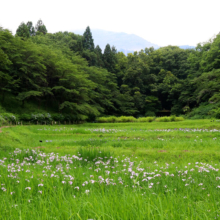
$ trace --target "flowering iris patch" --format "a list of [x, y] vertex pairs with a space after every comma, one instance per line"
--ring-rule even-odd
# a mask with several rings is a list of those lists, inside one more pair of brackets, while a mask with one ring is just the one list
[[195, 162], [186, 163], [179, 166], [172, 162], [162, 163], [155, 162], [151, 164], [141, 161], [136, 157], [119, 156], [115, 157], [107, 155], [99, 156], [104, 152], [99, 152], [96, 156], [90, 157], [84, 150], [75, 155], [60, 155], [57, 153], [46, 153], [34, 150], [24, 150], [16, 149], [13, 153], [4, 158], [0, 159], [0, 185], [1, 183], [0, 194], [1, 198], [6, 201], [9, 196], [10, 208], [21, 207], [24, 201], [30, 204], [51, 198], [58, 198], [57, 199], [70, 197], [77, 200], [93, 198], [100, 194], [103, 196], [108, 196], [112, 197], [112, 193], [119, 199], [126, 194], [143, 197], [143, 201], [148, 201], [150, 197], [155, 198], [162, 195], [178, 197], [202, 202], [206, 198], [220, 197], [220, 181], [219, 164]]

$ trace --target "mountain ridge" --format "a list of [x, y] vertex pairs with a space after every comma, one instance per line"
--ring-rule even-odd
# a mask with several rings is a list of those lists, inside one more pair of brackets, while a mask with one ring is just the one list
[[[125, 53], [125, 54], [132, 53], [135, 51], [139, 51], [146, 48], [153, 47], [155, 48], [153, 49], [158, 49], [162, 46], [160, 46], [154, 43], [150, 42], [143, 38], [137, 35], [133, 34], [129, 34], [122, 32], [117, 32], [109, 31], [98, 29], [91, 29], [91, 30], [95, 45], [99, 45], [103, 52], [104, 52], [105, 47], [108, 43], [111, 46], [115, 46], [118, 52], [119, 51]], [[185, 45], [181, 45], [180, 48], [185, 49], [191, 49], [196, 48], [193, 46]], [[74, 30], [72, 31], [73, 33], [83, 35], [84, 31], [84, 30], [80, 29], [78, 30]]]

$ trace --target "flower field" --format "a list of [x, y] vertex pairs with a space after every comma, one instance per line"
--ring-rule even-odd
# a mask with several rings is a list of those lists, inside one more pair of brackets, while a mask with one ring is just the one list
[[217, 121], [212, 123], [206, 119], [199, 121], [191, 121], [173, 122], [169, 124], [157, 122], [145, 125], [141, 123], [111, 124], [89, 124], [65, 126], [21, 126], [4, 128], [0, 134], [0, 196], [1, 200], [0, 207], [0, 219], [219, 219], [220, 211], [220, 154], [219, 150], [220, 138], [220, 126]]

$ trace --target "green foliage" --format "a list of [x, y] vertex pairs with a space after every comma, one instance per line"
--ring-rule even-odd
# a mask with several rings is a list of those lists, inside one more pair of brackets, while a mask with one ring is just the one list
[[148, 110], [145, 114], [146, 117], [149, 116], [155, 117], [156, 116], [155, 112], [149, 111]]
[[4, 125], [6, 122], [5, 118], [0, 114], [0, 126]]
[[41, 19], [40, 18], [37, 22], [36, 27], [35, 25], [35, 30], [36, 34], [41, 34], [39, 33], [46, 34], [47, 32], [47, 31], [46, 27]]
[[[48, 112], [53, 113], [59, 112], [63, 115], [68, 115], [65, 121], [93, 121], [100, 115], [105, 115], [133, 117], [155, 117], [156, 112], [168, 111], [176, 115], [185, 114], [191, 118], [219, 117], [216, 112], [220, 101], [220, 67], [219, 56], [220, 35], [205, 43], [197, 45], [196, 50], [183, 50], [176, 46], [161, 47], [157, 51], [152, 48], [146, 48], [138, 52], [131, 53], [126, 56], [112, 45], [107, 44], [103, 54], [100, 46], [95, 46], [90, 27], [86, 28], [83, 36], [68, 32], [47, 33], [47, 29], [40, 18], [35, 27], [31, 21], [19, 25], [15, 38], [10, 31], [0, 28], [0, 95], [2, 106], [5, 111], [22, 114], [31, 114], [37, 110], [29, 109], [32, 105], [40, 112], [44, 113]], [[105, 122], [113, 122], [119, 119], [109, 117]], [[43, 120], [39, 115], [39, 121], [51, 121], [44, 115]], [[209, 103], [202, 109], [203, 103]], [[6, 98], [11, 97], [10, 104]], [[121, 117], [121, 121], [128, 120]], [[174, 116], [170, 120], [175, 121]], [[166, 118], [161, 120], [170, 121]], [[129, 122], [135, 120], [130, 118]], [[13, 109], [13, 105], [18, 106]]]
[[178, 121], [176, 122], [180, 121], [184, 121], [185, 120], [184, 117], [175, 117], [175, 121]]
[[88, 26], [85, 31], [83, 35], [83, 47], [86, 51], [87, 50], [93, 51], [94, 49], [94, 44], [93, 40], [94, 42], [92, 35], [91, 30], [90, 32], [90, 27]]
[[132, 116], [120, 116], [122, 117], [118, 117], [116, 121], [119, 122], [135, 122], [136, 120], [137, 119]]
[[176, 116], [175, 115], [171, 115], [170, 119], [171, 121], [175, 121], [176, 120]]
[[16, 115], [15, 115], [11, 113], [1, 113], [1, 115], [6, 121], [11, 122], [16, 122], [17, 120], [17, 119]]
[[23, 21], [19, 26], [17, 30], [16, 31], [16, 36], [23, 38], [21, 39], [26, 39], [30, 37], [29, 29], [25, 23]]
[[171, 122], [171, 117], [158, 117], [160, 118], [156, 118], [155, 121], [158, 122]]
[[215, 117], [215, 109], [219, 108], [219, 103], [213, 104], [212, 104], [205, 102], [206, 103], [201, 103], [199, 107], [195, 108], [188, 114], [187, 115], [188, 118], [195, 119], [199, 119], [210, 118]]
[[150, 122], [154, 121], [155, 118], [153, 117], [141, 117], [137, 119], [137, 122]]

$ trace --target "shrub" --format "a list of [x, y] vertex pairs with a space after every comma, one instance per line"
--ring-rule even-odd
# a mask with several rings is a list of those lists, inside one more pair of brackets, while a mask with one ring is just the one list
[[97, 122], [102, 123], [107, 123], [107, 118], [105, 117], [98, 117], [96, 120]]
[[154, 119], [154, 117], [141, 117], [136, 120], [139, 122], [152, 122]]
[[176, 117], [175, 115], [172, 115], [170, 118], [171, 121], [175, 121]]
[[64, 115], [60, 114], [52, 114], [52, 117], [54, 121], [60, 121], [60, 122], [64, 121], [65, 118]]
[[1, 126], [6, 123], [6, 121], [2, 115], [0, 115], [0, 126]]
[[10, 113], [3, 113], [1, 114], [3, 118], [7, 121], [15, 122], [17, 119], [17, 118], [14, 114]]
[[21, 121], [27, 121], [25, 122], [30, 121], [32, 120], [32, 115], [28, 114], [21, 114], [23, 115], [19, 115], [21, 116], [19, 117]]
[[161, 118], [156, 118], [156, 120], [154, 121], [161, 122], [170, 122], [171, 120], [171, 118], [169, 117], [159, 117]]
[[36, 122], [40, 122], [41, 123], [45, 121], [45, 117], [44, 114], [40, 113], [35, 113], [31, 115], [31, 120], [36, 123]]
[[151, 117], [155, 117], [156, 116], [155, 112], [151, 111], [147, 111], [145, 114], [146, 117], [151, 116]]
[[117, 122], [135, 122], [136, 120], [137, 119], [132, 116], [120, 116], [122, 117], [118, 117], [116, 121]]
[[177, 117], [176, 116], [175, 121], [181, 121], [186, 120], [182, 117]]
[[107, 118], [108, 122], [112, 122], [112, 123], [116, 122], [117, 118], [118, 117], [112, 116], [111, 116]]

